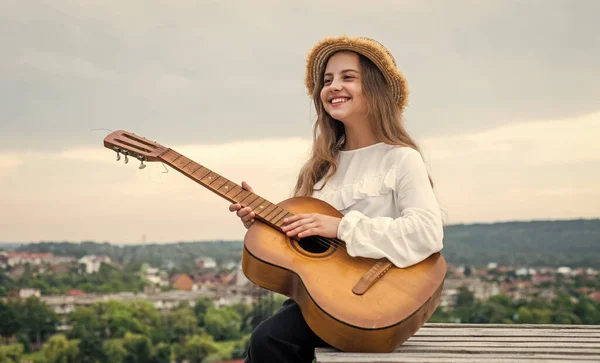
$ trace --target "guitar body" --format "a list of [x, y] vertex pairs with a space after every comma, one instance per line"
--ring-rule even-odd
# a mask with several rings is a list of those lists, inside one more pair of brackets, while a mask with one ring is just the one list
[[[254, 223], [245, 235], [242, 259], [242, 269], [249, 280], [266, 289], [288, 296], [297, 302], [307, 323], [315, 333], [332, 346], [343, 351], [355, 352], [390, 352], [409, 338], [428, 320], [438, 306], [446, 271], [446, 263], [441, 254], [436, 253], [420, 263], [404, 269], [392, 267], [362, 295], [355, 294], [352, 289], [361, 278], [373, 265], [375, 261], [371, 259], [355, 258], [348, 255], [344, 246], [331, 245], [318, 253], [310, 252], [296, 241], [262, 223]], [[317, 213], [343, 217], [336, 209], [321, 200], [307, 197], [295, 197], [278, 204], [292, 213]]]

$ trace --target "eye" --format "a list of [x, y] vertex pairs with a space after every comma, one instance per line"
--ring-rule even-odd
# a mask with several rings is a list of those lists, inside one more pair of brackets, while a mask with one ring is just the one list
[[330, 82], [331, 84], [331, 79], [325, 79], [324, 82], [325, 85], [329, 84]]
[[343, 79], [351, 79], [355, 77], [348, 75], [343, 77], [345, 78]]

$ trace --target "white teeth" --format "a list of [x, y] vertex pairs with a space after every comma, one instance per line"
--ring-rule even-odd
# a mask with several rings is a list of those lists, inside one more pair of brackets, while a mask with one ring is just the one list
[[348, 99], [346, 98], [334, 98], [336, 99], [332, 99], [331, 102], [333, 104], [345, 102]]

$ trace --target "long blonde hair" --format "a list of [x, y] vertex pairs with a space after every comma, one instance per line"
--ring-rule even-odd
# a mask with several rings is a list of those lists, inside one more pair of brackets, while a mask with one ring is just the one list
[[[337, 155], [345, 140], [345, 129], [342, 122], [334, 119], [326, 112], [320, 97], [323, 81], [323, 69], [318, 80], [321, 87], [315, 87], [312, 96], [317, 115], [313, 131], [313, 143], [311, 155], [300, 171], [294, 191], [293, 196], [312, 196], [314, 184], [325, 177], [324, 185], [337, 171]], [[363, 91], [367, 100], [367, 116], [372, 130], [377, 139], [387, 144], [410, 147], [420, 152], [419, 148], [403, 126], [402, 110], [398, 107], [382, 74], [376, 66], [367, 58], [357, 53], [351, 52], [357, 54], [359, 58]], [[429, 183], [433, 186], [431, 178]]]

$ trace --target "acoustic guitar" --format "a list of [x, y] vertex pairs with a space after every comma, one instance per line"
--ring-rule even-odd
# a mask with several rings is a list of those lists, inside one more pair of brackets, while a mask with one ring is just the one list
[[126, 163], [131, 157], [140, 160], [140, 169], [145, 167], [144, 162], [161, 162], [166, 164], [230, 202], [250, 207], [255, 211], [257, 223], [253, 223], [245, 235], [242, 257], [242, 270], [249, 280], [266, 289], [288, 296], [297, 302], [307, 323], [315, 333], [332, 346], [342, 351], [353, 352], [391, 352], [414, 334], [431, 316], [439, 304], [446, 271], [446, 261], [440, 253], [435, 253], [423, 261], [407, 268], [397, 268], [386, 259], [378, 260], [348, 256], [343, 240], [315, 236], [299, 239], [288, 238], [282, 230], [283, 219], [298, 213], [318, 213], [342, 218], [342, 214], [332, 206], [318, 199], [309, 197], [294, 197], [276, 204], [244, 189], [239, 185], [171, 149], [131, 133], [121, 130], [109, 134], [104, 140], [104, 146], [117, 153], [117, 160], [124, 155]]

